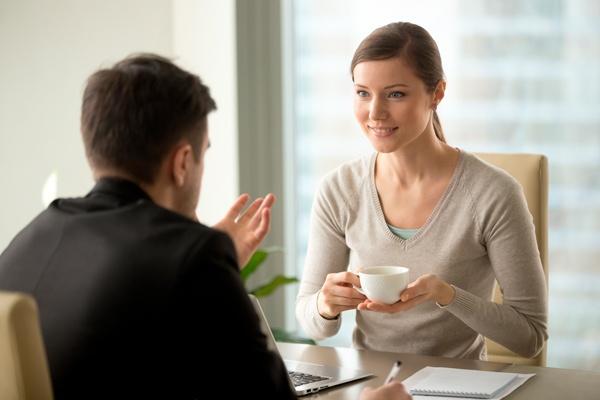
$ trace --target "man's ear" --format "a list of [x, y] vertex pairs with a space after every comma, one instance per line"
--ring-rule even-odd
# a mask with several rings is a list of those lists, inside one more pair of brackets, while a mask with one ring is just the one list
[[190, 173], [191, 163], [193, 155], [191, 145], [188, 143], [184, 143], [176, 146], [172, 154], [171, 161], [171, 174], [176, 186], [181, 187], [183, 186], [188, 175]]

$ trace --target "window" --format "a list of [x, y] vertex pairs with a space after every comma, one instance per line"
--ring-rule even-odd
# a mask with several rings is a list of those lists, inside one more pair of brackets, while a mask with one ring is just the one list
[[[600, 297], [600, 153], [600, 27], [600, 4], [593, 0], [533, 0], [525, 2], [516, 0], [386, 1], [335, 0], [329, 1], [306, 0], [290, 2], [289, 64], [288, 71], [292, 85], [291, 137], [294, 149], [294, 170], [295, 212], [293, 218], [295, 241], [295, 268], [298, 275], [302, 273], [311, 205], [317, 182], [323, 175], [343, 162], [372, 151], [370, 144], [363, 137], [352, 113], [352, 91], [349, 66], [356, 45], [374, 28], [395, 21], [410, 21], [425, 27], [439, 44], [448, 84], [446, 97], [438, 109], [448, 142], [469, 151], [518, 152], [544, 153], [548, 156], [550, 168], [549, 249], [549, 323], [548, 366], [600, 370], [600, 308], [597, 304]], [[345, 314], [342, 332], [325, 343], [350, 346], [353, 316]]]

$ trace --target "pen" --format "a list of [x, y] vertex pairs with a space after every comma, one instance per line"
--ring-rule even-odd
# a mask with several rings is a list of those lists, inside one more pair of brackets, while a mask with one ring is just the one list
[[401, 369], [402, 362], [400, 361], [396, 361], [393, 366], [388, 375], [385, 381], [385, 385], [389, 383], [396, 378], [399, 373]]

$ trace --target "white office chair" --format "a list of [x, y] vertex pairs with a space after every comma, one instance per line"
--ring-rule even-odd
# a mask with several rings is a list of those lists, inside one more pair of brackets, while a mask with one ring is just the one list
[[[542, 264], [546, 278], [546, 285], [548, 280], [548, 161], [544, 155], [532, 154], [475, 153], [479, 158], [506, 171], [520, 183], [524, 191], [529, 210], [532, 215], [535, 226], [536, 237]], [[534, 358], [525, 358], [486, 338], [487, 353], [489, 361], [501, 362], [526, 365], [545, 366], [546, 360], [547, 343], [545, 343], [541, 352]], [[502, 294], [496, 281], [493, 300], [498, 303], [502, 303]]]
[[53, 396], [46, 355], [39, 324], [37, 308], [35, 301], [32, 297], [21, 293], [0, 292], [0, 400], [52, 400]]

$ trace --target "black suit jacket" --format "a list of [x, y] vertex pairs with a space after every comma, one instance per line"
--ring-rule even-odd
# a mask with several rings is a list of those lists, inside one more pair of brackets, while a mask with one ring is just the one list
[[38, 302], [42, 330], [56, 399], [121, 398], [149, 398], [182, 399], [207, 398], [210, 391], [217, 391], [221, 398], [247, 397], [251, 391], [264, 398], [293, 398], [281, 359], [267, 350], [266, 339], [260, 331], [258, 318], [241, 282], [233, 244], [227, 235], [158, 206], [137, 185], [120, 179], [102, 179], [85, 198], [56, 200], [16, 236], [0, 257], [0, 289], [30, 293]]

